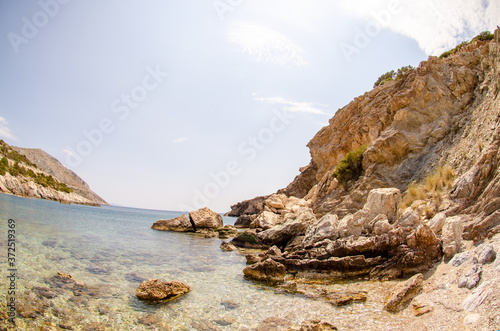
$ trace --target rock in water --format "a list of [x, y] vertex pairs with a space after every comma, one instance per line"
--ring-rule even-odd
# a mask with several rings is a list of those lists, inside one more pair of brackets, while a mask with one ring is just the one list
[[280, 282], [284, 281], [284, 278], [286, 274], [286, 269], [284, 265], [275, 261], [271, 259], [266, 260], [247, 267], [243, 270], [244, 275], [254, 279], [263, 281]]
[[157, 279], [150, 279], [142, 282], [136, 292], [136, 297], [141, 300], [154, 302], [174, 300], [180, 296], [185, 294], [190, 291], [190, 287], [185, 284], [181, 282], [177, 281], [164, 282]]
[[190, 232], [194, 231], [193, 227], [190, 221], [186, 215], [183, 214], [175, 218], [166, 220], [159, 220], [154, 223], [151, 228], [156, 230], [167, 231], [186, 232]]
[[220, 247], [221, 250], [226, 251], [234, 251], [236, 248], [237, 247], [232, 244], [224, 241], [222, 241]]
[[404, 309], [406, 304], [410, 302], [422, 289], [423, 281], [423, 274], [417, 274], [412, 277], [406, 281], [396, 286], [390, 295], [389, 299], [384, 308], [390, 312], [398, 312]]
[[200, 209], [196, 211], [189, 212], [189, 218], [194, 228], [195, 233], [199, 229], [214, 229], [223, 227], [223, 220], [222, 216], [205, 207]]
[[316, 319], [312, 319], [314, 320], [306, 320], [302, 323], [300, 328], [299, 331], [321, 331], [338, 330], [337, 327], [336, 327], [329, 323]]

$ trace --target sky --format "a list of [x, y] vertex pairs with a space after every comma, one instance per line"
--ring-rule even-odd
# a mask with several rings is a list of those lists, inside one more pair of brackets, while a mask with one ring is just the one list
[[107, 1], [87, 0], [0, 0], [0, 138], [16, 146], [43, 149], [84, 179], [96, 193], [112, 204], [132, 207], [188, 211], [207, 206], [218, 212], [225, 212], [238, 201], [275, 192], [289, 184], [310, 159], [307, 143], [339, 109], [369, 90], [382, 73], [408, 65], [416, 66], [431, 55], [437, 55], [486, 30], [493, 31], [500, 22], [500, 1], [496, 0], [336, 0], [111, 0]]

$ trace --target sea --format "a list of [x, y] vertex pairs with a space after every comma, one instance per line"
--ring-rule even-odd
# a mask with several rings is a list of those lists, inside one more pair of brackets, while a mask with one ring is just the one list
[[[367, 302], [338, 308], [327, 302], [302, 295], [281, 293], [276, 287], [244, 278], [242, 271], [246, 266], [245, 251], [226, 252], [220, 249], [221, 238], [205, 238], [189, 233], [178, 233], [152, 230], [151, 226], [155, 221], [180, 216], [181, 212], [138, 209], [112, 206], [95, 207], [63, 204], [46, 200], [22, 198], [0, 193], [0, 264], [2, 279], [0, 291], [0, 326], [23, 330], [280, 330], [279, 326], [300, 325], [305, 319], [322, 319], [338, 326], [355, 329], [377, 329], [377, 324], [386, 325], [393, 317], [383, 314], [381, 299], [370, 293]], [[176, 300], [160, 304], [149, 304], [136, 299], [135, 293], [141, 282], [153, 278], [168, 281], [174, 280], [181, 281], [191, 287], [192, 291]], [[63, 282], [57, 273], [71, 275], [71, 281]], [[224, 217], [224, 224], [234, 224], [236, 218]], [[266, 329], [266, 325], [278, 325]], [[369, 318], [371, 327], [366, 327]], [[373, 315], [382, 316], [374, 320]]]

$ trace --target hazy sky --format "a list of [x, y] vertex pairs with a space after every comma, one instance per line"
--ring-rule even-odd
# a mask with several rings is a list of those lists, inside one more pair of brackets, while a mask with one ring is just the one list
[[472, 0], [375, 1], [371, 0], [152, 0], [141, 1], [51, 0], [30, 1], [0, 0], [0, 138], [18, 146], [44, 149], [78, 174], [100, 195], [110, 203], [137, 207], [176, 210], [194, 209], [206, 205], [221, 213], [229, 210], [230, 205], [242, 200], [274, 192], [288, 184], [310, 160], [306, 144], [333, 115], [355, 97], [371, 89], [378, 75], [405, 65], [416, 65], [430, 55], [436, 55], [485, 30], [494, 30], [500, 16], [500, 0]]

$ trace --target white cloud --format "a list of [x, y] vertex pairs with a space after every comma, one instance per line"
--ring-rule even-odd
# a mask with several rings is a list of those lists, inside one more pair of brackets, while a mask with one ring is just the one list
[[178, 137], [180, 138], [177, 138], [171, 141], [174, 143], [181, 143], [187, 141], [187, 138], [183, 137]]
[[10, 128], [8, 127], [8, 123], [6, 119], [4, 117], [0, 117], [0, 137], [1, 137], [9, 139], [16, 141], [19, 139], [13, 135]]
[[63, 149], [63, 153], [64, 153], [69, 156], [73, 156], [75, 154], [71, 151], [66, 149]]
[[272, 63], [282, 65], [295, 65], [299, 66], [307, 63], [304, 57], [305, 51], [286, 36], [274, 30], [267, 27], [253, 24], [234, 24], [226, 35], [230, 41], [239, 45], [242, 52], [250, 55], [260, 62]]
[[274, 105], [279, 105], [284, 106], [283, 108], [288, 111], [294, 113], [306, 113], [322, 115], [327, 115], [324, 109], [328, 106], [327, 105], [308, 102], [298, 102], [287, 100], [281, 97], [269, 97], [267, 98], [254, 98], [255, 100]]
[[462, 41], [470, 39], [481, 32], [487, 30], [493, 32], [499, 22], [500, 12], [500, 2], [496, 0], [428, 0], [415, 1], [407, 0], [342, 0], [340, 5], [353, 14], [376, 22], [375, 16], [383, 11], [388, 12], [391, 3], [399, 3], [399, 9], [396, 14], [391, 14], [387, 27], [395, 32], [402, 34], [416, 40], [422, 50], [431, 55], [439, 55], [444, 51], [452, 48]]

